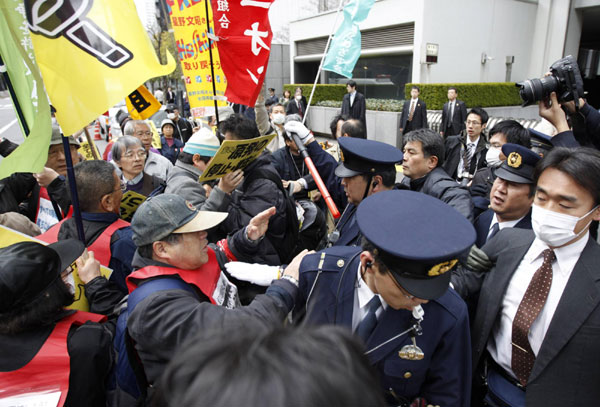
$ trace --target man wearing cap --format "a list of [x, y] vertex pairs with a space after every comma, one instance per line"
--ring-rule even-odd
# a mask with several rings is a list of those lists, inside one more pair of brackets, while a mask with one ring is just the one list
[[363, 238], [361, 247], [334, 247], [306, 256], [300, 266], [300, 295], [293, 314], [296, 320], [303, 318], [307, 324], [338, 324], [352, 330], [366, 345], [366, 354], [380, 375], [381, 385], [390, 405], [408, 405], [420, 397], [419, 405], [462, 406], [469, 405], [471, 377], [469, 324], [466, 305], [449, 286], [450, 272], [458, 257], [473, 244], [476, 235], [473, 227], [463, 216], [435, 198], [410, 191], [385, 191], [366, 198], [357, 209], [357, 221]]
[[262, 322], [271, 325], [280, 324], [293, 307], [297, 292], [298, 265], [303, 255], [298, 256], [285, 270], [281, 279], [274, 281], [265, 294], [257, 296], [248, 306], [238, 307], [237, 287], [230, 283], [220, 267], [228, 260], [234, 260], [239, 257], [251, 259], [267, 229], [269, 219], [275, 212], [274, 208], [270, 208], [253, 218], [247, 226], [220, 244], [220, 250], [207, 246], [206, 231], [222, 222], [229, 214], [221, 212], [198, 211], [193, 205], [177, 195], [164, 194], [149, 199], [142, 204], [132, 220], [133, 238], [138, 248], [132, 264], [136, 269], [127, 279], [129, 291], [127, 330], [134, 342], [149, 384], [155, 384], [174, 353], [184, 342], [202, 330], [217, 329], [250, 316], [258, 317]]
[[444, 158], [444, 143], [437, 133], [429, 129], [419, 129], [410, 132], [403, 136], [404, 143], [402, 168], [405, 178], [401, 182], [411, 190], [421, 192], [435, 197], [453, 207], [471, 221], [473, 221], [473, 203], [467, 190], [461, 186], [445, 172], [442, 166]]
[[179, 108], [174, 104], [171, 103], [166, 106], [167, 118], [173, 121], [174, 130], [173, 137], [179, 140], [183, 143], [186, 143], [193, 133], [199, 130], [199, 128], [195, 128], [187, 119], [180, 117]]
[[212, 131], [206, 128], [202, 128], [187, 141], [172, 170], [167, 181], [166, 193], [179, 195], [193, 204], [196, 208], [209, 211], [227, 211], [231, 198], [231, 193], [243, 179], [243, 172], [239, 170], [228, 174], [221, 178], [218, 184], [207, 193], [204, 187], [198, 181], [209, 162], [219, 149], [220, 145], [219, 141]]
[[540, 159], [538, 155], [525, 147], [515, 144], [507, 143], [502, 146], [502, 154], [507, 157], [495, 172], [496, 178], [493, 184], [490, 195], [490, 208], [477, 217], [474, 224], [477, 234], [476, 246], [481, 247], [498, 232], [504, 228], [513, 227], [527, 229], [531, 229], [531, 208], [535, 191], [535, 185], [533, 179], [533, 174], [535, 166]]
[[556, 147], [536, 165], [533, 178], [536, 183], [536, 191], [532, 208], [532, 231], [518, 228], [505, 228], [481, 248], [494, 264], [489, 272], [454, 274], [451, 281], [463, 298], [479, 294], [479, 300], [472, 330], [473, 344], [473, 366], [480, 372], [473, 377], [486, 376], [488, 405], [534, 406], [597, 405], [600, 398], [600, 389], [593, 378], [600, 376], [600, 295], [599, 246], [589, 234], [591, 221], [600, 220], [600, 152], [587, 148], [569, 149]]
[[[112, 347], [113, 325], [97, 323], [107, 318], [101, 315], [64, 309], [74, 301], [73, 291], [66, 282], [72, 271], [70, 266], [84, 252], [84, 246], [80, 241], [69, 239], [46, 246], [33, 242], [22, 242], [0, 249], [0, 381], [2, 389], [0, 405], [30, 405], [25, 398], [36, 394], [39, 405], [55, 405], [103, 407], [107, 405], [107, 378], [111, 371], [114, 358]], [[91, 253], [86, 261], [78, 260], [79, 274], [99, 272], [99, 265]], [[53, 399], [53, 392], [59, 392], [60, 398]]]
[[[104, 266], [113, 270], [109, 280], [115, 283], [123, 293], [127, 292], [125, 281], [126, 276], [131, 272], [131, 261], [135, 252], [135, 246], [132, 240], [132, 232], [128, 222], [120, 219], [120, 207], [124, 186], [116, 173], [114, 166], [106, 161], [98, 160], [91, 160], [77, 164], [74, 169], [85, 238], [87, 247], [94, 252], [99, 262]], [[69, 217], [56, 224], [37, 238], [49, 243], [71, 238], [78, 238], [77, 226], [74, 218]]]
[[129, 135], [138, 138], [142, 143], [147, 155], [144, 166], [144, 172], [150, 175], [154, 175], [164, 180], [168, 178], [169, 171], [173, 168], [173, 164], [166, 158], [161, 155], [158, 150], [154, 149], [152, 146], [152, 132], [147, 122], [143, 120], [130, 120], [125, 126], [124, 131], [124, 135]]
[[[0, 212], [19, 212], [26, 216], [44, 231], [62, 219], [67, 213], [71, 204], [70, 195], [65, 182], [66, 172], [66, 161], [60, 128], [53, 125], [47, 161], [42, 172], [37, 174], [21, 173], [15, 173], [0, 182]], [[74, 165], [80, 161], [77, 151], [79, 144], [73, 137], [68, 136], [71, 157]], [[6, 156], [16, 149], [17, 145], [7, 140], [3, 140], [2, 154]]]

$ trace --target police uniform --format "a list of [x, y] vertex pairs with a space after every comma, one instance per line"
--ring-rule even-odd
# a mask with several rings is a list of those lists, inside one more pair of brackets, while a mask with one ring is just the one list
[[[378, 141], [346, 137], [342, 137], [338, 141], [340, 149], [340, 156], [341, 162], [335, 170], [335, 175], [340, 178], [348, 178], [363, 174], [368, 177], [363, 199], [367, 196], [372, 183], [372, 177], [377, 173], [395, 168], [396, 163], [402, 162], [403, 157], [402, 152], [393, 146]], [[360, 245], [360, 232], [356, 220], [356, 212], [357, 206], [349, 202], [337, 223], [335, 231], [329, 237], [329, 244], [335, 246], [355, 246]]]
[[[390, 404], [408, 405], [417, 398], [422, 397], [430, 404], [448, 406], [466, 406], [470, 404], [471, 369], [471, 353], [468, 317], [466, 305], [448, 285], [450, 278], [449, 270], [455, 263], [458, 256], [472, 245], [475, 239], [474, 227], [457, 211], [433, 197], [410, 191], [383, 191], [364, 200], [357, 210], [356, 219], [362, 235], [376, 247], [377, 257], [389, 269], [397, 283], [412, 296], [431, 300], [422, 306], [425, 315], [419, 325], [412, 311], [384, 306], [371, 333], [365, 341], [367, 356], [380, 375], [382, 387]], [[366, 284], [359, 274], [364, 273], [360, 259], [361, 247], [332, 247], [305, 257], [300, 266], [300, 297], [294, 311], [296, 320], [303, 318], [309, 324], [334, 324], [352, 328], [359, 284]], [[415, 334], [416, 344], [423, 353], [422, 359], [412, 359], [403, 351], [413, 344], [411, 334]], [[422, 327], [422, 335], [410, 328]]]

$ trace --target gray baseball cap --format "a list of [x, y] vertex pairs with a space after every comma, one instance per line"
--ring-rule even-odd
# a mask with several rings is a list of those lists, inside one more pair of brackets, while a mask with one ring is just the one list
[[[60, 128], [56, 125], [52, 125], [52, 134], [50, 144], [50, 146], [55, 145], [62, 144], [62, 133]], [[72, 136], [68, 136], [69, 143], [70, 145], [74, 145], [78, 147], [80, 147], [80, 146], [79, 142]]]
[[147, 199], [137, 210], [131, 222], [134, 243], [139, 247], [158, 241], [173, 233], [188, 233], [207, 230], [219, 224], [228, 216], [227, 212], [200, 211], [196, 208], [190, 202], [175, 194], [162, 194]]

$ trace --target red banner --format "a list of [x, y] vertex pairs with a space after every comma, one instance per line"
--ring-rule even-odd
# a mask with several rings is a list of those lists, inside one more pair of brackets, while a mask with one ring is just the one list
[[220, 38], [217, 44], [222, 68], [227, 80], [227, 87], [225, 94], [229, 102], [238, 103], [249, 106], [254, 106], [257, 97], [261, 89], [266, 73], [270, 51], [272, 35], [268, 14], [269, 9], [274, 0], [211, 0], [216, 36]]

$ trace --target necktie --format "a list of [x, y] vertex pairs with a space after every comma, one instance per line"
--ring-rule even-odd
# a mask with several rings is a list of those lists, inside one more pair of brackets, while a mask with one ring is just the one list
[[303, 116], [303, 112], [302, 105], [301, 101], [296, 100], [298, 101], [296, 101], [297, 104], [300, 116]]
[[414, 114], [416, 102], [415, 101], [411, 101], [411, 107], [409, 112], [408, 121], [412, 121]]
[[526, 385], [535, 361], [535, 356], [528, 340], [528, 333], [532, 324], [541, 311], [547, 299], [552, 282], [552, 262], [556, 257], [554, 253], [551, 249], [547, 249], [542, 252], [544, 259], [540, 268], [535, 272], [519, 306], [513, 322], [512, 331], [512, 353], [511, 366], [516, 376], [523, 386]]
[[367, 304], [367, 312], [357, 327], [355, 332], [365, 343], [373, 331], [377, 323], [376, 311], [378, 310], [381, 305], [381, 300], [380, 302], [379, 296], [375, 295]]
[[463, 172], [471, 173], [470, 172], [470, 168], [471, 160], [474, 154], [475, 148], [475, 143], [468, 143], [464, 151], [463, 160]]
[[450, 102], [450, 111], [449, 120], [450, 118], [449, 122], [451, 123], [453, 118], [454, 108], [454, 102]]
[[486, 242], [490, 240], [496, 234], [497, 234], [500, 229], [499, 227], [499, 223], [495, 223], [492, 228], [487, 237]]

